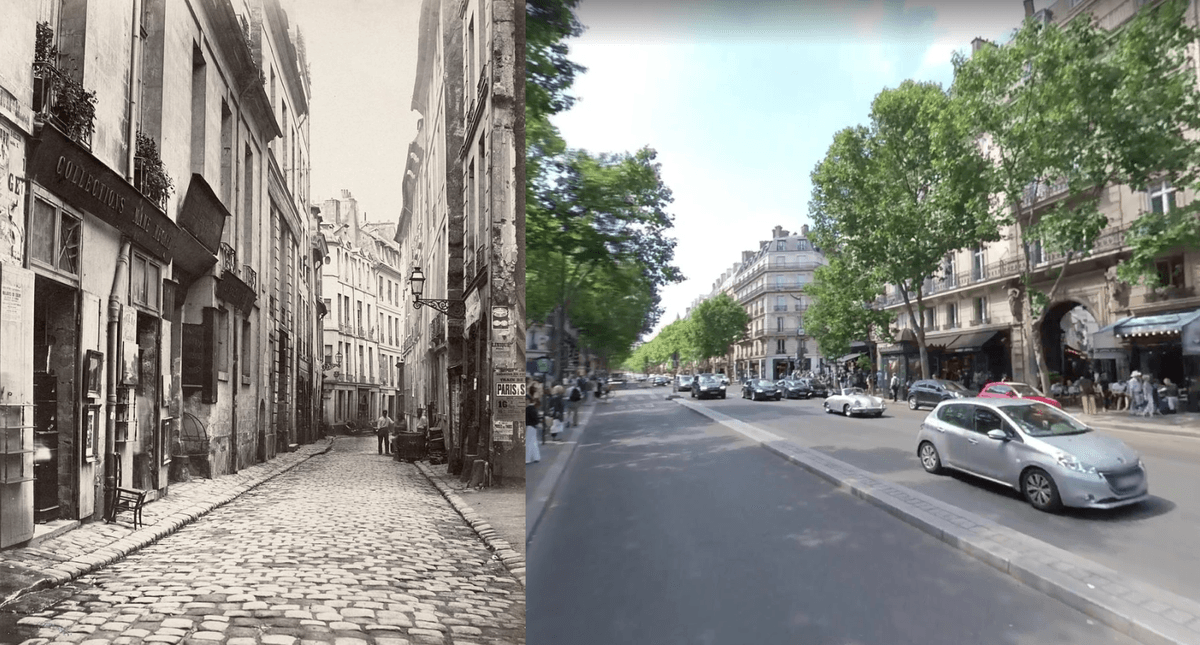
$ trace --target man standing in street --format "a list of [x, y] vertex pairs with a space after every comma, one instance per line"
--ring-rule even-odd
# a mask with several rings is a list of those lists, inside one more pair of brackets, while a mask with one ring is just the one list
[[897, 397], [900, 385], [900, 382], [897, 374], [894, 373], [891, 378], [890, 383], [891, 396], [891, 400], [894, 404], [897, 400]]
[[579, 410], [583, 397], [583, 391], [578, 383], [572, 387], [568, 396], [568, 419], [571, 426], [578, 426], [578, 418]]
[[[376, 422], [376, 429], [378, 448], [378, 455], [390, 454], [389, 436], [392, 432], [393, 424], [386, 410], [381, 413]], [[385, 453], [385, 447], [389, 449], [389, 453]]]
[[1093, 381], [1086, 374], [1078, 380], [1077, 384], [1080, 390], [1082, 401], [1083, 413], [1087, 415], [1092, 415], [1096, 414], [1096, 399]]

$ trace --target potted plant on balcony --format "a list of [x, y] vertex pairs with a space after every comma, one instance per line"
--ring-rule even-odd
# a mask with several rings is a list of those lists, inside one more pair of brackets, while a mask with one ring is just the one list
[[89, 147], [94, 124], [96, 96], [94, 91], [88, 92], [82, 84], [64, 73], [58, 67], [59, 52], [54, 43], [54, 32], [47, 22], [39, 22], [37, 26], [34, 69], [35, 87], [35, 108], [39, 113], [39, 118], [51, 117], [67, 136]]
[[165, 207], [166, 201], [174, 190], [173, 181], [167, 173], [161, 160], [155, 141], [139, 130], [136, 136], [136, 157], [135, 180], [137, 188], [149, 199], [161, 207]]

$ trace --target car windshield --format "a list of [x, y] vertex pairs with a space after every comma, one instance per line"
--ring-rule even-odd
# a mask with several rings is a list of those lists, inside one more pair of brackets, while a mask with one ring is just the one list
[[853, 388], [844, 388], [842, 391], [843, 395], [862, 395], [866, 392], [861, 388], [855, 387]]
[[952, 381], [946, 381], [942, 383], [947, 390], [948, 390], [965, 394], [969, 394], [970, 391], [959, 383]]
[[1021, 383], [1007, 383], [1019, 396], [1037, 396], [1044, 397], [1045, 395], [1034, 387]]
[[720, 378], [715, 376], [701, 376], [699, 382], [703, 385], [715, 384], [719, 384], [722, 382]]
[[688, 376], [680, 376], [680, 381], [684, 383], [687, 383], [692, 381], [694, 377]]
[[752, 384], [756, 387], [766, 387], [773, 386], [773, 382], [763, 379], [752, 380]]
[[1015, 423], [1022, 432], [1030, 436], [1037, 437], [1060, 436], [1086, 433], [1092, 431], [1087, 426], [1070, 416], [1045, 403], [1039, 402], [1032, 402], [1025, 405], [1004, 406], [1003, 410]]

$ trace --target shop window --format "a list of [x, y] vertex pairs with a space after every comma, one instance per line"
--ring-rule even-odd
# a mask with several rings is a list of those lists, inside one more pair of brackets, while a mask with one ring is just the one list
[[217, 315], [216, 356], [218, 375], [220, 380], [229, 380], [229, 335], [230, 331], [229, 318], [229, 313], [225, 308], [219, 308]]
[[1185, 285], [1183, 260], [1182, 255], [1177, 257], [1169, 258], [1156, 261], [1156, 268], [1161, 286], [1172, 287], [1183, 288]]
[[1175, 197], [1176, 191], [1169, 180], [1161, 180], [1150, 185], [1147, 192], [1150, 205], [1150, 210], [1155, 213], [1164, 213], [1169, 212], [1176, 207]]
[[133, 304], [157, 313], [160, 308], [161, 270], [157, 264], [141, 254], [134, 252], [131, 257], [130, 300]]
[[250, 320], [243, 321], [242, 330], [241, 355], [241, 373], [243, 385], [249, 385], [251, 381], [251, 365], [253, 361], [254, 351], [254, 342]]
[[58, 204], [37, 196], [34, 201], [34, 212], [30, 224], [30, 258], [35, 265], [74, 277], [79, 277], [80, 247], [82, 227], [81, 219]]

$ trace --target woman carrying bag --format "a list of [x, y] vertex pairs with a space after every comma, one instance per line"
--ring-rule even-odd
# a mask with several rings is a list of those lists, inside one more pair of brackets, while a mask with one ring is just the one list
[[535, 463], [540, 462], [540, 451], [537, 438], [537, 427], [540, 423], [539, 414], [537, 407], [537, 401], [530, 392], [527, 394], [526, 417], [526, 435], [525, 439], [526, 447], [526, 464]]
[[553, 387], [552, 392], [552, 396], [550, 400], [550, 410], [553, 421], [551, 428], [551, 439], [557, 441], [559, 434], [564, 430], [565, 403], [563, 386], [560, 384]]

